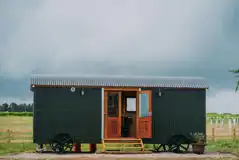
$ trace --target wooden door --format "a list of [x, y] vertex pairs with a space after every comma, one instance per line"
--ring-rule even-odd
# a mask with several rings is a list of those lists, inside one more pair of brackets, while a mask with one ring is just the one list
[[137, 132], [136, 134], [138, 138], [152, 138], [152, 92], [149, 90], [145, 90], [143, 91], [138, 91], [137, 96]]
[[106, 91], [104, 94], [104, 132], [104, 137], [107, 138], [117, 138], [121, 137], [121, 92], [114, 92]]

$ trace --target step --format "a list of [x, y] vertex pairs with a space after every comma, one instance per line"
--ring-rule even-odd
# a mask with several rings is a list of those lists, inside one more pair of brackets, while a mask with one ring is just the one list
[[110, 154], [152, 154], [152, 151], [103, 151], [105, 152], [101, 152], [99, 153]]
[[104, 143], [119, 143], [117, 144], [128, 143], [132, 144], [135, 143], [141, 143], [141, 140], [139, 139], [104, 139]]
[[107, 141], [113, 142], [116, 141], [136, 141], [140, 142], [142, 140], [139, 138], [106, 138], [102, 140]]
[[140, 149], [143, 147], [139, 146], [120, 146], [116, 147], [118, 146], [114, 146], [108, 147], [107, 145], [107, 149], [111, 149], [114, 150], [112, 149], [116, 150], [119, 149], [117, 150], [128, 149], [132, 149], [130, 148], [134, 149], [138, 149], [136, 148]]
[[104, 140], [141, 140], [141, 138], [127, 137], [122, 137], [118, 138], [104, 138]]
[[142, 141], [142, 139], [136, 138], [107, 138], [102, 140], [102, 152], [108, 151], [111, 152], [140, 152], [144, 151], [144, 145]]

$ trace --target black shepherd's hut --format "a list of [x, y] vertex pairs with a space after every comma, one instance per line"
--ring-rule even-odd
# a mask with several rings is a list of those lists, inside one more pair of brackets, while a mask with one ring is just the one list
[[[71, 150], [73, 143], [86, 143], [95, 144], [102, 143], [102, 148], [104, 151], [107, 143], [131, 142], [145, 144], [154, 144], [155, 149], [157, 149], [156, 144], [161, 144], [166, 151], [165, 146], [169, 146], [170, 151], [178, 142], [188, 144], [188, 135], [193, 132], [201, 132], [206, 134], [206, 90], [208, 86], [204, 78], [192, 77], [152, 77], [96, 76], [64, 76], [34, 75], [31, 79], [31, 89], [34, 94], [34, 121], [33, 138], [34, 143], [41, 145], [49, 143], [55, 152]], [[64, 139], [68, 139], [67, 143], [63, 142]], [[181, 150], [187, 150], [185, 147]]]

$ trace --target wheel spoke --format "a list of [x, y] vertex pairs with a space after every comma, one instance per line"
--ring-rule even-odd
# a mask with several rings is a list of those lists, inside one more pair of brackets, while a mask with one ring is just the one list
[[170, 147], [167, 145], [163, 145], [163, 149], [165, 153], [166, 152], [170, 150]]
[[170, 151], [172, 151], [178, 148], [178, 146], [176, 145], [171, 145], [170, 147]]
[[160, 150], [161, 146], [160, 144], [154, 144], [153, 146], [154, 150], [158, 152]]
[[70, 152], [72, 149], [73, 145], [71, 144], [65, 144], [64, 146], [64, 150]]
[[186, 147], [181, 144], [180, 147], [181, 148], [185, 150], [183, 151], [188, 151], [189, 145], [186, 146], [188, 147]]

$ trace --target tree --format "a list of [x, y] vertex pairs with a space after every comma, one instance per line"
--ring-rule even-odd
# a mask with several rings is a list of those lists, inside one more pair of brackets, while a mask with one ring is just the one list
[[9, 105], [5, 102], [5, 103], [1, 105], [3, 106], [5, 111], [9, 111], [8, 110]]
[[26, 107], [27, 107], [25, 103], [23, 104], [18, 104], [17, 111], [18, 112], [26, 112]]
[[27, 112], [33, 112], [33, 104], [28, 104], [27, 107]]
[[9, 112], [18, 112], [18, 105], [14, 102], [12, 102], [9, 106]]
[[8, 109], [9, 105], [5, 102], [5, 103], [1, 105], [4, 106], [5, 110], [8, 111]]
[[[239, 78], [239, 69], [233, 69], [229, 71], [231, 72], [236, 75], [234, 76], [237, 78]], [[237, 82], [236, 87], [235, 91], [237, 92], [239, 88], [239, 80], [237, 80], [236, 84]]]

